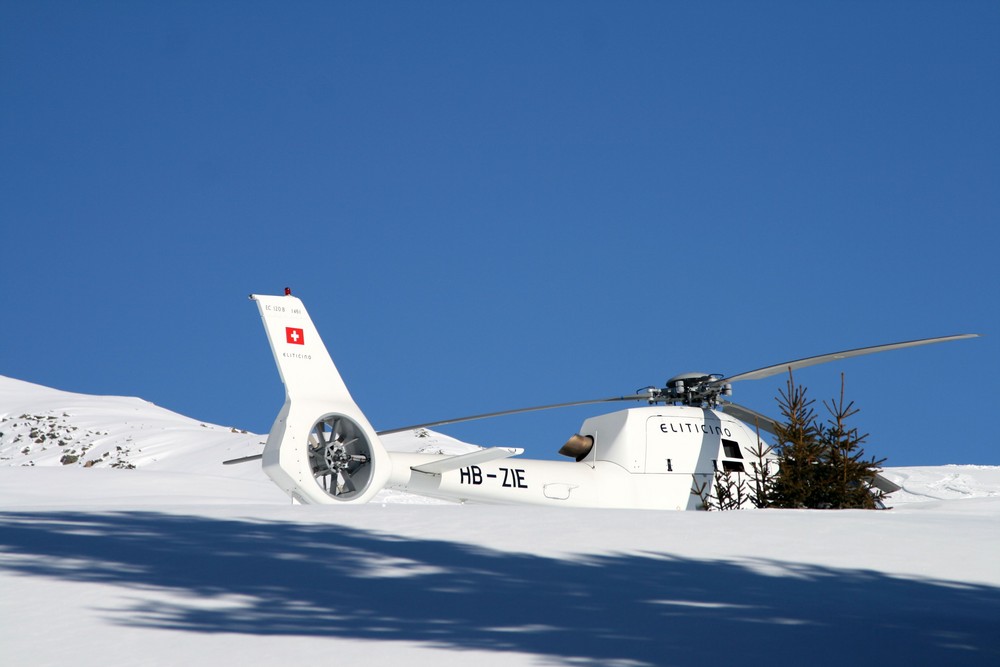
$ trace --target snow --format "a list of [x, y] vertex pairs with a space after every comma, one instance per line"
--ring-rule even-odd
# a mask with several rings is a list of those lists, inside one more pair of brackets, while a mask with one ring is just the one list
[[[388, 492], [366, 506], [292, 506], [253, 463], [223, 467], [222, 460], [259, 452], [264, 437], [189, 419], [135, 398], [84, 396], [0, 377], [0, 661], [5, 665], [263, 665], [307, 663], [390, 665], [549, 665], [832, 664], [848, 661], [962, 665], [1000, 664], [1000, 468], [972, 465], [886, 469], [885, 475], [904, 487], [890, 498], [890, 511], [752, 511], [717, 513], [550, 509], [449, 504]], [[431, 431], [387, 437], [389, 449], [459, 453], [473, 447]], [[61, 464], [71, 449], [78, 459]]]
[[934, 500], [950, 500], [974, 497], [1000, 497], [1000, 466], [954, 465], [942, 466], [888, 469], [886, 476], [904, 488], [893, 495], [893, 500], [896, 504]]

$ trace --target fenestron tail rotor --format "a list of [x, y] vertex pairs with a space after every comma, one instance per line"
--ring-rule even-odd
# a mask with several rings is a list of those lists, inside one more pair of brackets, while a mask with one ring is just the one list
[[372, 451], [362, 429], [346, 416], [331, 415], [319, 420], [313, 425], [308, 438], [308, 453], [312, 472], [320, 487], [329, 495], [340, 500], [350, 499], [366, 489], [370, 480], [371, 470]]

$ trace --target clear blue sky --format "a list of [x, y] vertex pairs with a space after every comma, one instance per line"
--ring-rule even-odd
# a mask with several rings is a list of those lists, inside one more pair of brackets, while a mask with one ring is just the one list
[[[983, 332], [985, 338], [856, 359], [798, 374], [816, 399], [835, 395], [841, 370], [862, 412], [855, 423], [871, 435], [868, 450], [893, 464], [1000, 463], [995, 424], [1000, 397], [1000, 283], [996, 263], [1000, 238], [1000, 4], [993, 2], [742, 3], [444, 2], [3, 2], [0, 12], [0, 374], [72, 391], [138, 396], [202, 420], [267, 432], [284, 396], [249, 292], [277, 293], [288, 284], [305, 301], [357, 400], [377, 428], [533, 404], [618, 395], [690, 370], [733, 374], [785, 360], [848, 348], [960, 332]], [[548, 458], [597, 406], [443, 429], [472, 443], [523, 445], [531, 456]], [[738, 384], [735, 400], [773, 415], [778, 379]]]

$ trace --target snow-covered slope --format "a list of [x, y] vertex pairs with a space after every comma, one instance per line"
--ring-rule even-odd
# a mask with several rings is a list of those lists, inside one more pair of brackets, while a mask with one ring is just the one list
[[9, 465], [70, 465], [120, 468], [147, 467], [155, 469], [196, 470], [208, 450], [228, 458], [260, 452], [265, 438], [232, 427], [228, 428], [199, 422], [133, 397], [93, 396], [65, 392], [9, 378], [0, 377], [0, 461]]
[[[263, 437], [192, 420], [134, 398], [81, 396], [0, 377], [0, 662], [4, 665], [258, 665], [322, 663], [388, 665], [688, 665], [714, 663], [793, 665], [856, 662], [1000, 665], [1000, 467], [887, 468], [886, 475], [903, 486], [887, 512], [758, 511], [703, 513], [522, 508], [443, 504], [414, 505], [419, 499], [386, 494], [362, 507], [293, 507], [255, 465], [221, 466], [221, 460], [260, 451]], [[392, 449], [465, 451], [473, 446], [429, 432], [390, 437], [386, 444]]]
[[985, 497], [1000, 497], [1000, 466], [962, 465], [946, 465], [948, 466], [887, 468], [884, 475], [903, 488], [891, 495], [891, 501], [897, 505], [905, 503]]
[[[261, 452], [267, 437], [233, 427], [225, 427], [196, 421], [135, 397], [95, 396], [65, 392], [10, 378], [0, 376], [0, 464], [33, 466], [74, 465], [85, 467], [141, 468], [261, 478], [259, 466], [221, 466], [222, 461]], [[394, 451], [463, 453], [477, 448], [432, 430], [417, 431], [384, 436], [385, 446]]]

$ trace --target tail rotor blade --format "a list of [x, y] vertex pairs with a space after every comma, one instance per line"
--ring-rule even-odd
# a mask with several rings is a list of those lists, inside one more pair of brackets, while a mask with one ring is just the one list
[[315, 435], [318, 441], [317, 444], [319, 446], [326, 446], [328, 443], [324, 436], [325, 436], [324, 423], [320, 422], [315, 425], [313, 433], [310, 435]]
[[343, 479], [343, 484], [338, 486], [342, 488], [344, 493], [350, 493], [355, 491], [356, 487], [350, 475], [343, 469], [338, 472], [338, 476]]
[[341, 443], [346, 437], [346, 430], [344, 422], [342, 419], [337, 419], [331, 427], [331, 443]]

